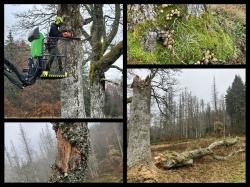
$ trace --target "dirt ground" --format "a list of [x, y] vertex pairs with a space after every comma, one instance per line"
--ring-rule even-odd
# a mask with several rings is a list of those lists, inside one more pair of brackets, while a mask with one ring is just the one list
[[[246, 176], [245, 169], [246, 171], [245, 158], [245, 152], [233, 156], [229, 159], [225, 161], [221, 161], [215, 160], [209, 156], [205, 156], [199, 159], [194, 160], [194, 166], [177, 168], [178, 169], [164, 170], [160, 169], [153, 165], [153, 160], [149, 163], [143, 163], [134, 167], [128, 169], [128, 182], [146, 182], [153, 183], [151, 182], [162, 183], [244, 183], [246, 180]], [[197, 140], [181, 141], [164, 144], [153, 145], [151, 148], [152, 152], [152, 158], [163, 152], [167, 150], [172, 151], [181, 152], [194, 149], [206, 147], [210, 144], [219, 138], [210, 137]], [[222, 155], [226, 155], [239, 148], [245, 145], [245, 137], [240, 137], [240, 143], [234, 146], [230, 147], [219, 147], [214, 150], [217, 154]]]

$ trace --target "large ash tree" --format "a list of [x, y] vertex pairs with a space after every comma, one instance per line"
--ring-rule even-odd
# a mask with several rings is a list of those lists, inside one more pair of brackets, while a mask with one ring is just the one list
[[36, 7], [32, 10], [30, 10], [16, 14], [19, 21], [14, 29], [19, 31], [22, 30], [30, 31], [33, 27], [38, 26], [41, 28], [47, 28], [55, 15], [62, 16], [65, 22], [66, 27], [72, 31], [73, 31], [74, 37], [83, 37], [83, 41], [72, 41], [68, 42], [66, 69], [71, 76], [62, 80], [61, 85], [61, 101], [62, 105], [61, 112], [61, 117], [66, 118], [82, 118], [86, 117], [84, 106], [83, 91], [83, 66], [88, 62], [90, 62], [89, 75], [90, 84], [89, 88], [91, 93], [90, 102], [91, 117], [96, 118], [104, 118], [105, 92], [105, 81], [111, 81], [105, 78], [105, 73], [112, 68], [116, 68], [119, 72], [123, 70], [114, 64], [123, 54], [123, 44], [121, 32], [123, 26], [122, 23], [122, 5], [118, 4], [106, 5], [108, 4], [55, 4], [51, 5], [43, 5], [41, 9]]

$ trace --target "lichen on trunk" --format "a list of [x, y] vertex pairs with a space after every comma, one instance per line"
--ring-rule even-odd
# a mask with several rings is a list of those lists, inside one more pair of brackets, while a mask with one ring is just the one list
[[[65, 70], [69, 73], [69, 77], [61, 80], [61, 117], [66, 118], [83, 118], [86, 116], [84, 107], [83, 90], [83, 53], [84, 55], [81, 41], [73, 40], [68, 40], [66, 46], [67, 44], [67, 57], [65, 61]], [[58, 7], [58, 15], [62, 16], [64, 20], [66, 28], [73, 32], [74, 37], [81, 37], [81, 30], [83, 19], [80, 13], [80, 4], [59, 4]]]
[[[132, 17], [131, 21], [128, 25], [128, 27], [130, 30], [134, 30], [135, 27], [139, 24], [143, 24], [147, 21], [151, 21], [151, 22], [155, 21], [156, 17], [155, 6], [154, 4], [132, 4], [130, 7], [131, 17]], [[140, 41], [144, 49], [145, 50], [151, 52], [155, 50], [156, 46], [157, 34], [154, 30], [156, 28], [153, 28], [153, 30], [146, 31], [145, 36], [144, 34]]]
[[130, 108], [131, 112], [129, 113], [131, 114], [128, 126], [128, 155], [127, 164], [129, 167], [139, 163], [143, 161], [151, 160], [150, 141], [150, 109], [151, 87], [151, 81], [141, 80], [137, 75], [133, 81], [132, 87], [133, 89], [133, 99]]
[[154, 9], [154, 4], [132, 4], [130, 8], [131, 14], [131, 18], [132, 16], [131, 22], [129, 24], [129, 28], [132, 29], [138, 24], [142, 24], [143, 23], [147, 20], [152, 21], [154, 21], [156, 16], [156, 13]]
[[103, 86], [99, 81], [97, 83], [96, 81], [90, 86], [91, 100], [91, 117], [94, 118], [102, 118], [106, 117], [104, 115], [105, 95], [105, 90]]
[[88, 156], [89, 150], [89, 133], [87, 123], [68, 123], [53, 123], [53, 127], [55, 131], [57, 140], [57, 153], [56, 160], [52, 167], [52, 172], [50, 177], [49, 182], [72, 182], [70, 183], [79, 182], [84, 182], [85, 178], [85, 174], [87, 167]]
[[203, 4], [187, 4], [187, 11], [188, 15], [196, 17], [200, 17], [204, 14], [205, 10], [205, 5]]

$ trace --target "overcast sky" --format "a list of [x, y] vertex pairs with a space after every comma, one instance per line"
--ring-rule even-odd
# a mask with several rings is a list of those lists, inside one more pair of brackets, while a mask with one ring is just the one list
[[[34, 4], [18, 4], [20, 5], [5, 4], [4, 7], [4, 39], [6, 40], [11, 27], [17, 23], [17, 19], [15, 18], [14, 13], [19, 13], [33, 8]], [[105, 74], [107, 79], [111, 79], [113, 80], [120, 79], [122, 75], [121, 72], [114, 68], [112, 68], [107, 72]], [[14, 40], [18, 40], [22, 39], [26, 41], [27, 41], [28, 32], [27, 34], [26, 32], [20, 35], [13, 35], [14, 39]], [[113, 64], [118, 66], [121, 68], [123, 68], [123, 56], [122, 56]], [[123, 35], [122, 29], [120, 27], [116, 40], [114, 41], [117, 41], [117, 37], [119, 40], [122, 39]], [[47, 33], [46, 29], [41, 32], [46, 33]], [[36, 5], [34, 6], [38, 7], [41, 5]]]
[[[213, 99], [211, 97], [212, 89], [213, 77], [215, 77], [217, 90], [220, 98], [221, 94], [225, 94], [227, 89], [232, 83], [234, 79], [235, 75], [239, 75], [242, 79], [244, 83], [245, 81], [245, 69], [181, 69], [181, 73], [176, 77], [179, 83], [177, 88], [183, 89], [187, 88], [187, 90], [192, 92], [192, 96], [193, 95], [205, 100], [205, 102], [209, 102]], [[146, 69], [134, 69], [131, 71], [139, 76], [144, 79], [149, 73], [150, 72]], [[128, 84], [131, 84], [133, 76], [129, 75], [127, 80]], [[158, 111], [154, 106], [152, 110], [152, 112], [158, 112]], [[127, 92], [132, 94], [131, 89]]]
[[[20, 128], [20, 123], [24, 129], [25, 133], [26, 133], [32, 147], [36, 152], [40, 152], [39, 148], [40, 134], [42, 131], [43, 128], [45, 131], [46, 125], [46, 123], [44, 122], [37, 123], [33, 122], [26, 122], [14, 123], [8, 122], [4, 124], [4, 137], [5, 145], [8, 149], [10, 151], [11, 146], [10, 141], [12, 140], [18, 153], [18, 154], [23, 155], [23, 147], [21, 147]], [[56, 138], [54, 130], [52, 128], [52, 124], [48, 122], [48, 124], [47, 122], [50, 131], [54, 138]], [[100, 123], [88, 123], [88, 127], [91, 129], [92, 126]]]
[[[30, 142], [30, 143], [33, 149], [35, 149], [35, 151], [39, 151], [39, 144], [40, 134], [43, 128], [45, 130], [46, 126], [45, 128], [46, 123], [43, 122], [39, 123], [30, 122], [30, 123], [11, 123], [7, 122], [9, 123], [5, 123], [5, 127], [4, 129], [5, 131], [4, 136], [5, 142], [5, 146], [9, 148], [7, 149], [10, 150], [11, 146], [10, 141], [12, 140], [18, 153], [22, 155], [23, 149], [23, 147], [21, 147], [20, 128], [20, 124], [21, 124], [24, 129], [25, 133], [26, 132], [28, 139], [32, 140]], [[53, 136], [55, 137], [55, 134], [53, 130], [52, 129], [52, 125], [49, 123], [47, 123], [49, 128], [51, 131]]]

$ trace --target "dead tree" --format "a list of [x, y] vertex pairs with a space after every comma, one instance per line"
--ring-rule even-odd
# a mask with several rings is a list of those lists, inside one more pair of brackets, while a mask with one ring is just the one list
[[151, 101], [150, 103], [151, 97], [151, 80], [148, 76], [145, 80], [140, 80], [139, 76], [135, 76], [131, 88], [133, 88], [133, 99], [130, 107], [131, 113], [130, 120], [128, 126], [129, 131], [128, 142], [129, 142], [128, 146], [127, 165], [131, 166], [142, 161], [151, 160], [150, 141], [150, 107]]
[[38, 181], [39, 183], [39, 179], [37, 173], [37, 169], [34, 165], [33, 154], [34, 150], [33, 152], [31, 145], [30, 144], [30, 140], [28, 138], [26, 133], [23, 128], [21, 124], [20, 125], [20, 132], [21, 140], [23, 145], [24, 153], [27, 159], [27, 164], [30, 168], [31, 170], [32, 175], [33, 173], [33, 177], [37, 183]]
[[151, 69], [149, 74], [144, 80], [136, 75], [133, 80], [131, 87], [133, 90], [133, 96], [131, 100], [130, 112], [130, 116], [128, 124], [128, 139], [127, 164], [129, 167], [140, 163], [144, 161], [151, 161], [150, 138], [150, 116], [151, 100], [151, 96], [156, 101], [159, 108], [162, 113], [162, 109], [161, 102], [165, 101], [161, 95], [159, 90], [162, 90], [163, 92], [167, 92], [170, 86], [174, 86], [176, 83], [174, 76], [176, 70], [156, 69]]
[[170, 152], [168, 151], [154, 158], [156, 162], [155, 163], [156, 166], [165, 169], [170, 169], [178, 167], [188, 166], [193, 165], [193, 160], [196, 159], [200, 158], [204, 156], [209, 155], [213, 157], [214, 159], [219, 160], [225, 160], [232, 156], [236, 154], [244, 151], [244, 149], [241, 149], [226, 156], [222, 156], [216, 155], [215, 151], [213, 149], [218, 147], [219, 146], [231, 146], [236, 144], [239, 143], [239, 139], [237, 136], [236, 138], [232, 138], [218, 141], [214, 142], [207, 147], [205, 148], [196, 149], [191, 151], [187, 151], [180, 153], [174, 152]]

